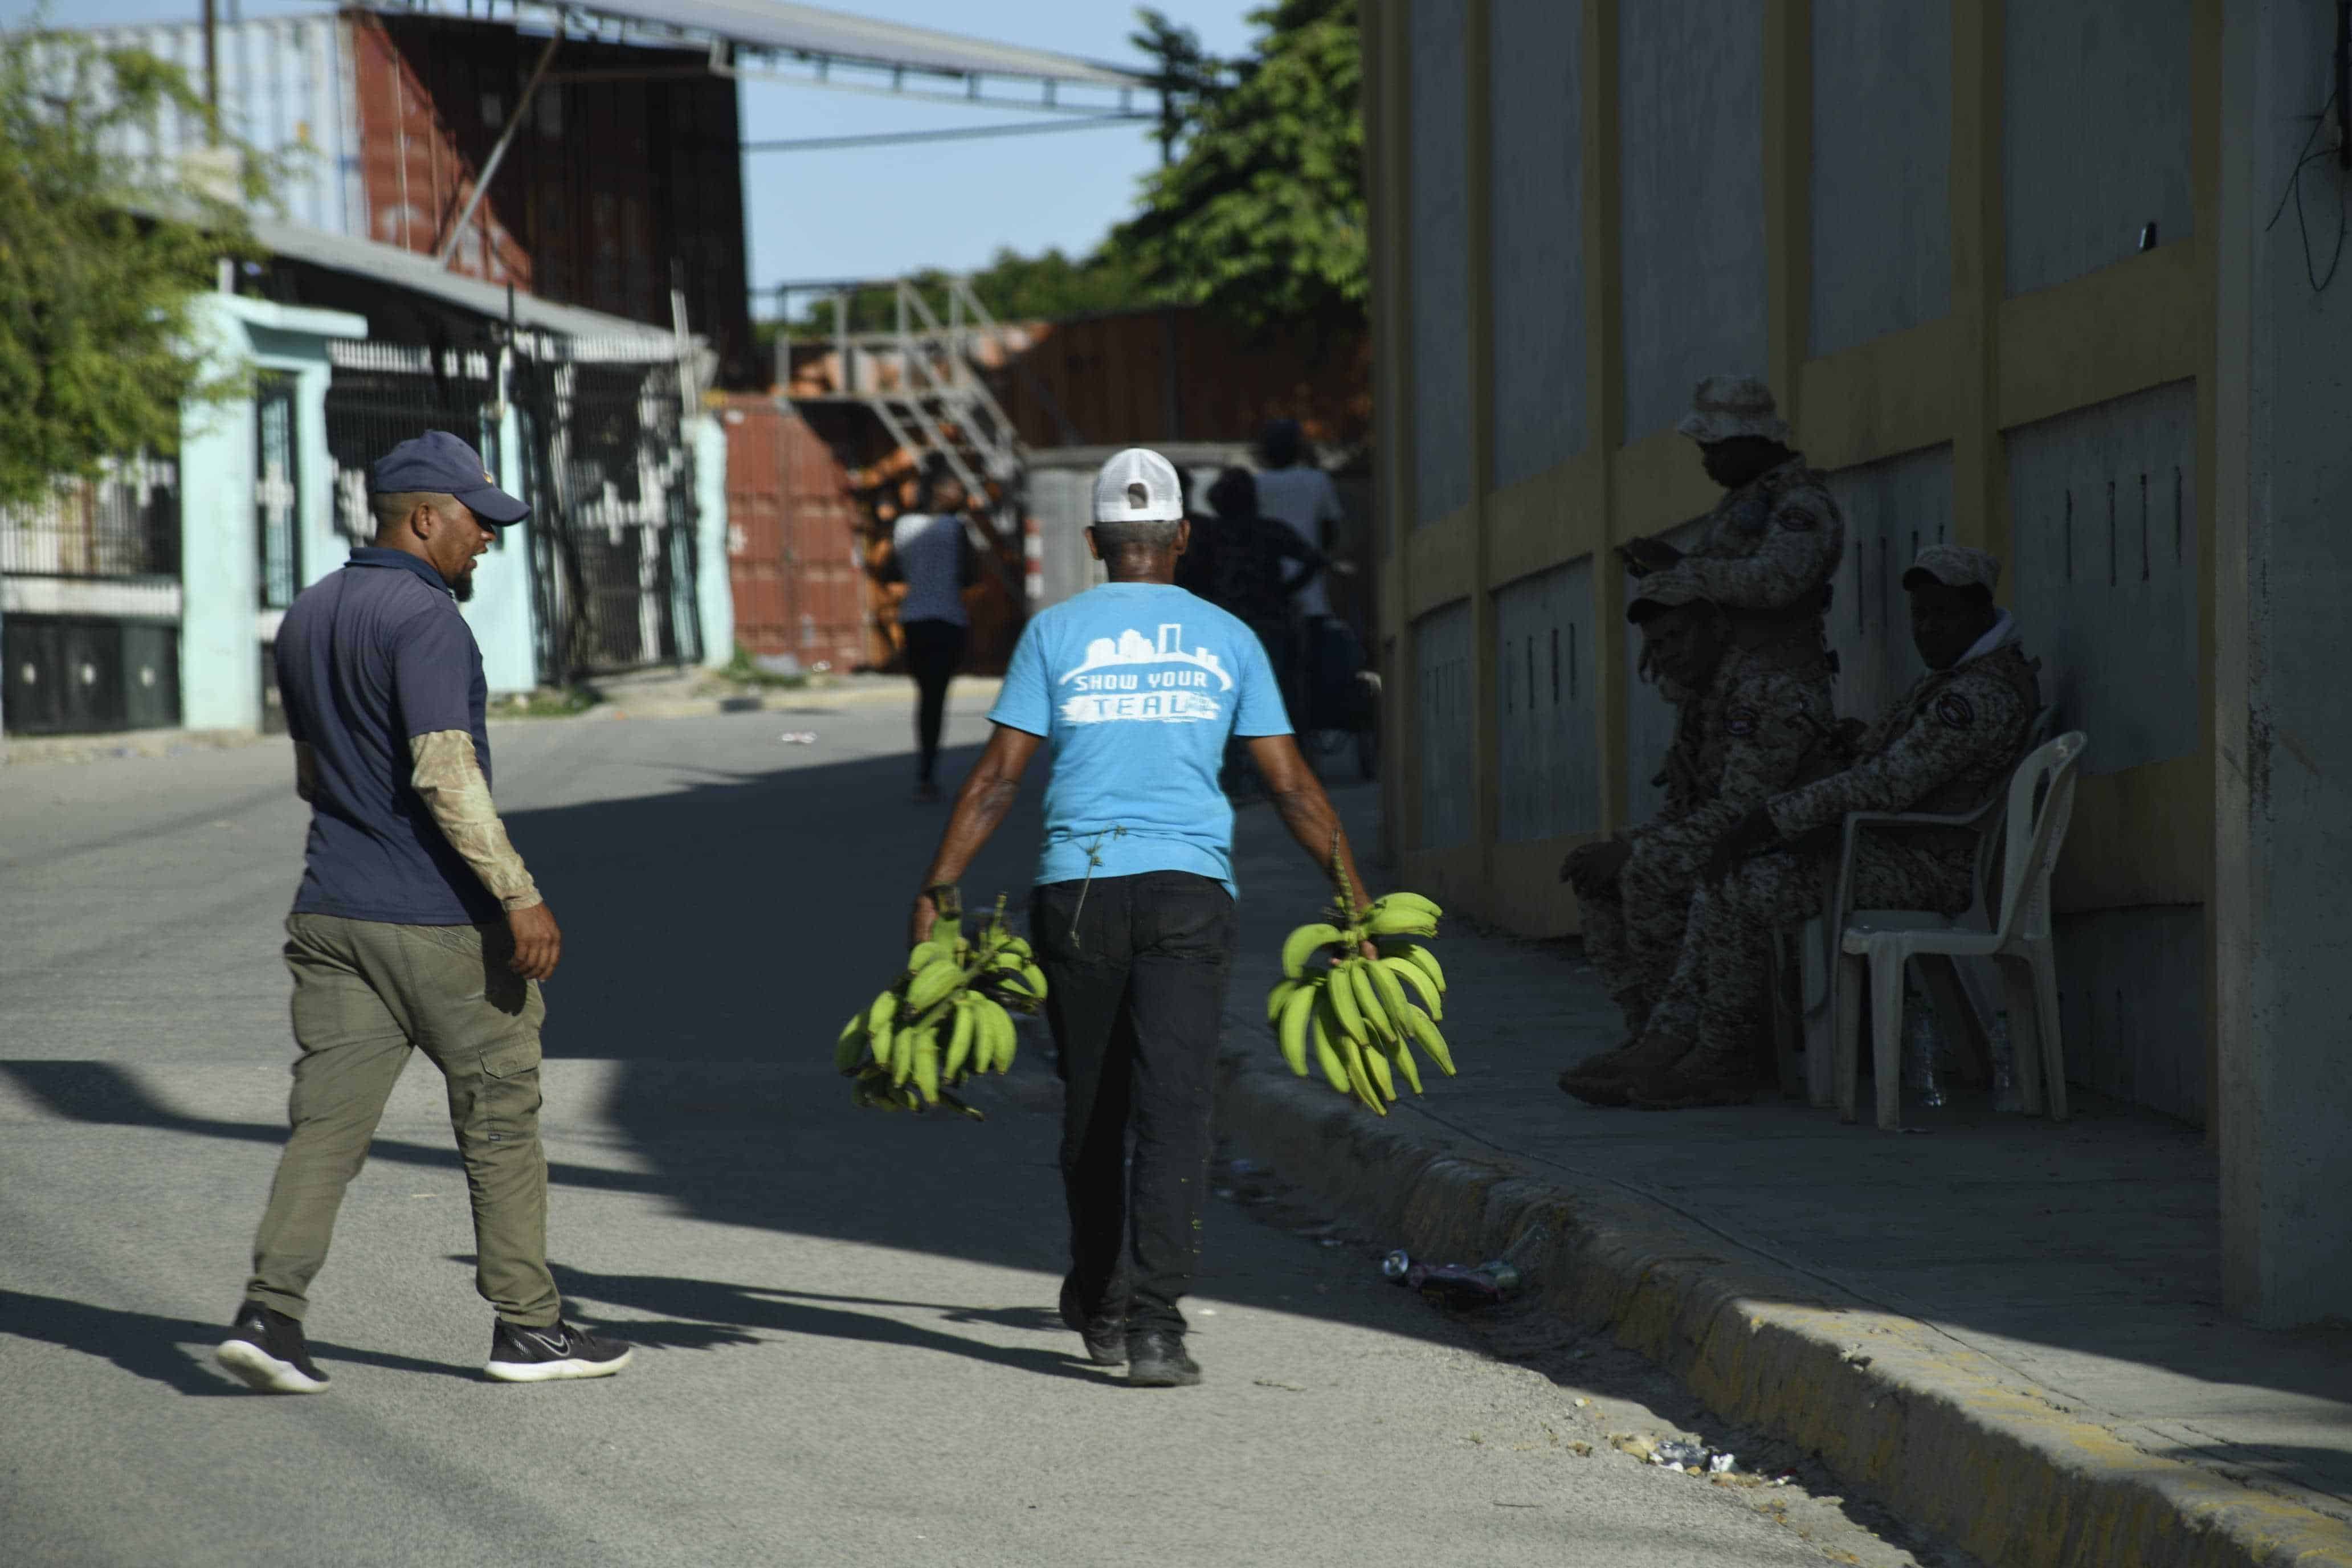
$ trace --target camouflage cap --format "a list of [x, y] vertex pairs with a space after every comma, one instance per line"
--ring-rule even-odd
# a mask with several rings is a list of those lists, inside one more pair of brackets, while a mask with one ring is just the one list
[[1779, 415], [1772, 392], [1762, 380], [1746, 375], [1717, 374], [1701, 381], [1694, 391], [1691, 412], [1675, 426], [1677, 432], [1705, 445], [1741, 437], [1755, 437], [1786, 445], [1790, 437], [1790, 427]]
[[1634, 594], [1629, 600], [1625, 613], [1628, 622], [1638, 625], [1661, 610], [1694, 604], [1712, 604], [1704, 592], [1685, 574], [1672, 568], [1642, 578]]
[[1934, 544], [1922, 550], [1902, 578], [1906, 590], [1917, 585], [1920, 579], [1956, 588], [1979, 586], [1990, 594], [1997, 586], [2002, 566], [1998, 558], [1984, 551], [1961, 545]]

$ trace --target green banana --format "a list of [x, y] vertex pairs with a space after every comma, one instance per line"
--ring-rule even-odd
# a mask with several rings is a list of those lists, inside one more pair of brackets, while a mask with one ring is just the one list
[[1307, 1034], [1320, 986], [1299, 984], [1286, 1001], [1277, 1031], [1279, 1047], [1286, 1061], [1296, 1076], [1307, 1077]]
[[1406, 1081], [1416, 1095], [1423, 1093], [1423, 1083], [1410, 1047], [1406, 1042], [1401, 1039], [1393, 1047], [1391, 1058], [1398, 1072]]
[[1446, 1076], [1454, 1076], [1455, 1069], [1450, 1050], [1442, 1034], [1427, 1015], [1415, 1008], [1411, 1008], [1404, 1022], [1422, 1048]]
[[1370, 1037], [1351, 984], [1344, 978], [1344, 963], [1332, 973], [1331, 980], [1321, 988], [1330, 1001], [1339, 1026], [1337, 1033], [1349, 1040], [1363, 1040]]
[[1366, 928], [1374, 937], [1400, 935], [1433, 937], [1437, 933], [1436, 919], [1420, 909], [1400, 905], [1391, 906], [1375, 905], [1365, 921]]
[[[1407, 959], [1383, 956], [1375, 963], [1388, 983], [1398, 987], [1398, 1005], [1391, 1006], [1392, 1016], [1402, 1020], [1402, 1005], [1405, 1001], [1414, 999], [1437, 1020], [1443, 1019], [1442, 994], [1421, 967]], [[1404, 992], [1409, 986], [1413, 998], [1405, 998]]]
[[1312, 1007], [1311, 1032], [1318, 1064], [1334, 1090], [1343, 1094], [1351, 1092], [1351, 1083], [1343, 1060], [1335, 1046], [1330, 1006], [1328, 1000], [1318, 999], [1318, 1005]]
[[916, 1058], [926, 1040], [936, 1040], [933, 1032], [929, 1026], [917, 1026], [903, 1032], [894, 1043], [891, 1068], [891, 1079], [894, 1089], [907, 1084], [912, 1073]]
[[1014, 953], [1024, 959], [1034, 957], [1034, 951], [1030, 943], [1024, 939], [1016, 935], [1009, 935], [1003, 940], [1001, 946], [1002, 951]]
[[909, 984], [907, 997], [908, 1007], [919, 1016], [945, 999], [962, 984], [965, 978], [964, 972], [951, 958], [940, 958], [918, 973]]
[[992, 1070], [1001, 1074], [1008, 1069], [1013, 1058], [1017, 1038], [1017, 1032], [1010, 1016], [1003, 1006], [991, 998], [982, 997], [977, 1000], [982, 1010], [979, 1021], [987, 1053], [987, 1062], [983, 1070]]
[[866, 1024], [865, 1015], [861, 1012], [852, 1016], [838, 1037], [835, 1057], [835, 1070], [846, 1075], [855, 1073], [866, 1055]]
[[1266, 1020], [1269, 1025], [1277, 1024], [1289, 999], [1298, 989], [1313, 984], [1312, 981], [1286, 979], [1276, 984], [1268, 994], [1266, 1005]]
[[944, 1053], [940, 1069], [942, 1079], [951, 1083], [960, 1079], [971, 1053], [976, 1031], [972, 995], [964, 992], [956, 998], [950, 1038]]
[[1360, 1100], [1383, 1117], [1387, 1114], [1385, 1102], [1381, 1100], [1365, 1066], [1365, 1052], [1354, 1039], [1341, 1041], [1342, 1058], [1348, 1069], [1351, 1086]]
[[1411, 962], [1426, 974], [1441, 994], [1447, 990], [1447, 983], [1444, 970], [1434, 953], [1420, 944], [1400, 939], [1384, 939], [1375, 944], [1384, 958], [1394, 957]]
[[1041, 1000], [1047, 995], [1047, 984], [1042, 970], [1034, 963], [1024, 963], [1022, 972], [1023, 977], [1034, 996]]
[[1282, 954], [1283, 971], [1286, 978], [1298, 979], [1304, 974], [1307, 962], [1318, 951], [1340, 942], [1343, 933], [1327, 922], [1314, 922], [1296, 928], [1286, 939]]
[[937, 1104], [940, 1084], [941, 1055], [936, 1030], [927, 1028], [918, 1034], [912, 1057], [911, 1074], [914, 1084], [927, 1103]]
[[918, 973], [948, 953], [938, 942], [928, 940], [916, 945], [910, 950], [906, 964], [906, 972], [909, 976]]
[[1405, 1032], [1404, 1009], [1411, 1005], [1397, 976], [1381, 961], [1360, 959], [1358, 971], [1369, 978], [1378, 995], [1384, 1015], [1391, 1024], [1392, 1032], [1401, 1039]]
[[1424, 896], [1403, 890], [1396, 890], [1389, 893], [1375, 900], [1372, 907], [1376, 910], [1383, 908], [1416, 909], [1433, 921], [1442, 918], [1444, 912], [1441, 907]]
[[1336, 979], [1352, 987], [1360, 1012], [1370, 1031], [1370, 1039], [1365, 1043], [1391, 1044], [1398, 1036], [1400, 1026], [1391, 1020], [1385, 1003], [1371, 977], [1372, 964], [1368, 961], [1356, 957], [1344, 964]]

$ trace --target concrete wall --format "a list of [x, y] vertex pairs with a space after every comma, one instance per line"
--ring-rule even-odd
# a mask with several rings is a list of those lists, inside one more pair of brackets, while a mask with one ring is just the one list
[[1417, 475], [1415, 527], [1466, 505], [1471, 490], [1470, 374], [1466, 174], [1468, 100], [1465, 76], [1466, 0], [1420, 0], [1410, 10], [1412, 216], [1411, 339], [1413, 367], [1413, 437]]
[[2027, 426], [2007, 435], [2014, 602], [2032, 650], [2044, 657], [2043, 689], [2062, 725], [2091, 735], [2083, 770], [2094, 774], [2189, 754], [2200, 746], [2200, 539], [2197, 512], [2195, 384], [2182, 382]]
[[1600, 825], [1599, 757], [1595, 742], [1598, 693], [1595, 677], [1592, 564], [1590, 556], [1513, 583], [1494, 595], [1499, 797], [1496, 837], [1505, 843], [1595, 830]]
[[1828, 354], [1948, 315], [1951, 300], [1949, 179], [1952, 125], [1950, 0], [1812, 0], [1810, 349], [1814, 355]]
[[1492, 78], [1486, 101], [1492, 126], [1493, 180], [1507, 198], [1491, 203], [1493, 485], [1504, 488], [1541, 473], [1581, 450], [1587, 443], [1583, 245], [1581, 8], [1555, 0], [1492, 0], [1489, 24]]
[[2069, 1079], [2191, 1122], [2203, 1122], [2208, 1108], [2204, 1026], [2204, 921], [2201, 909], [2190, 906], [2124, 909], [2061, 916], [2056, 923], [2063, 1044]]
[[[538, 684], [532, 575], [531, 520], [501, 531], [499, 542], [477, 565], [475, 595], [462, 610], [482, 652], [486, 682], [493, 694], [530, 691]], [[500, 486], [511, 494], [523, 495], [523, 456], [519, 416], [512, 407], [507, 409], [498, 430], [496, 467]]]
[[1761, 126], [1764, 0], [1643, 0], [1620, 7], [1618, 60], [1622, 148], [1620, 200], [1625, 426], [1629, 440], [1668, 427], [1685, 411], [1695, 384], [1718, 371], [1764, 374], [1767, 360], [1765, 224]]
[[[2305, 267], [2325, 264], [2331, 227], [2320, 227], [2320, 254], [2308, 258], [2293, 216], [2265, 231], [2272, 209], [2289, 186], [2312, 116], [2328, 99], [2332, 26], [2326, 8], [2289, 0], [2226, 0], [2223, 14], [2215, 335], [2219, 349], [2214, 491], [2216, 900], [2214, 921], [2225, 1286], [2231, 1307], [2270, 1324], [2352, 1314], [2352, 1076], [2345, 1070], [2345, 1020], [2352, 1016], [2352, 908], [2344, 890], [2352, 856], [2352, 679], [2347, 679], [2342, 609], [2352, 584], [2352, 446], [2345, 438], [2346, 410], [2352, 407], [2352, 280], [2314, 291]], [[2346, 176], [2328, 161], [2305, 171], [2303, 193], [2318, 227], [2347, 200]]]
[[1926, 672], [1910, 637], [1907, 600], [1900, 579], [1921, 548], [1949, 538], [1953, 506], [1951, 447], [1947, 445], [1846, 469], [1831, 476], [1830, 487], [1844, 515], [1847, 537], [1842, 563], [1833, 579], [1829, 633], [1841, 667], [1834, 689], [1840, 713], [1873, 721]]
[[1412, 763], [1420, 772], [1419, 832], [1410, 841], [1422, 850], [1448, 848], [1471, 842], [1475, 820], [1475, 758], [1472, 742], [1472, 615], [1468, 602], [1459, 602], [1423, 618], [1416, 626], [1412, 642], [1416, 663], [1412, 688], [1420, 716], [1419, 755]]
[[[256, 441], [253, 405], [247, 400], [210, 407], [191, 407], [184, 416], [181, 456], [183, 581], [181, 678], [183, 724], [191, 729], [256, 729], [263, 716], [261, 647], [274, 634], [276, 616], [259, 610], [258, 526], [254, 507]], [[298, 309], [234, 296], [211, 295], [202, 300], [196, 319], [205, 352], [219, 371], [243, 364], [296, 375], [299, 525], [306, 582], [341, 563], [347, 552], [332, 530], [331, 466], [326, 444], [323, 408], [330, 371], [325, 344], [331, 338], [365, 336], [363, 319], [340, 312]]]
[[2191, 147], [2192, 0], [2044, 0], [2003, 6], [2001, 134], [2006, 291], [2013, 296], [2065, 281], [2135, 254], [2145, 225], [2155, 221], [2159, 243], [2187, 239], [2192, 228]]

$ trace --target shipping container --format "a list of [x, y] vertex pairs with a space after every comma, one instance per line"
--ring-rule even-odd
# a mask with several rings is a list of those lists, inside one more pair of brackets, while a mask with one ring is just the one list
[[860, 510], [852, 499], [847, 475], [838, 459], [790, 405], [768, 395], [746, 395], [727, 398], [721, 415], [728, 434], [728, 541], [737, 641], [753, 656], [793, 658], [802, 668], [853, 669], [872, 663]]

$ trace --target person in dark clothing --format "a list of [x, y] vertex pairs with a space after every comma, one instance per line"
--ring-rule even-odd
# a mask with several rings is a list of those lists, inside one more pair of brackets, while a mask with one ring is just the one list
[[966, 535], [962, 514], [967, 498], [962, 483], [951, 474], [936, 473], [910, 482], [909, 508], [893, 524], [891, 563], [886, 574], [906, 585], [898, 614], [908, 669], [918, 686], [919, 800], [929, 802], [940, 798], [934, 776], [948, 691], [964, 652], [970, 623], [961, 591], [978, 582], [978, 555]]
[[[1196, 550], [1205, 557], [1193, 591], [1247, 624], [1264, 646], [1279, 686], [1288, 695], [1294, 684], [1297, 640], [1292, 596], [1318, 578], [1330, 564], [1322, 552], [1289, 527], [1258, 514], [1255, 479], [1248, 470], [1237, 467], [1225, 469], [1212, 486], [1207, 499], [1213, 512], [1180, 564]], [[1246, 747], [1237, 742], [1228, 746], [1223, 782], [1229, 792], [1252, 777]]]

